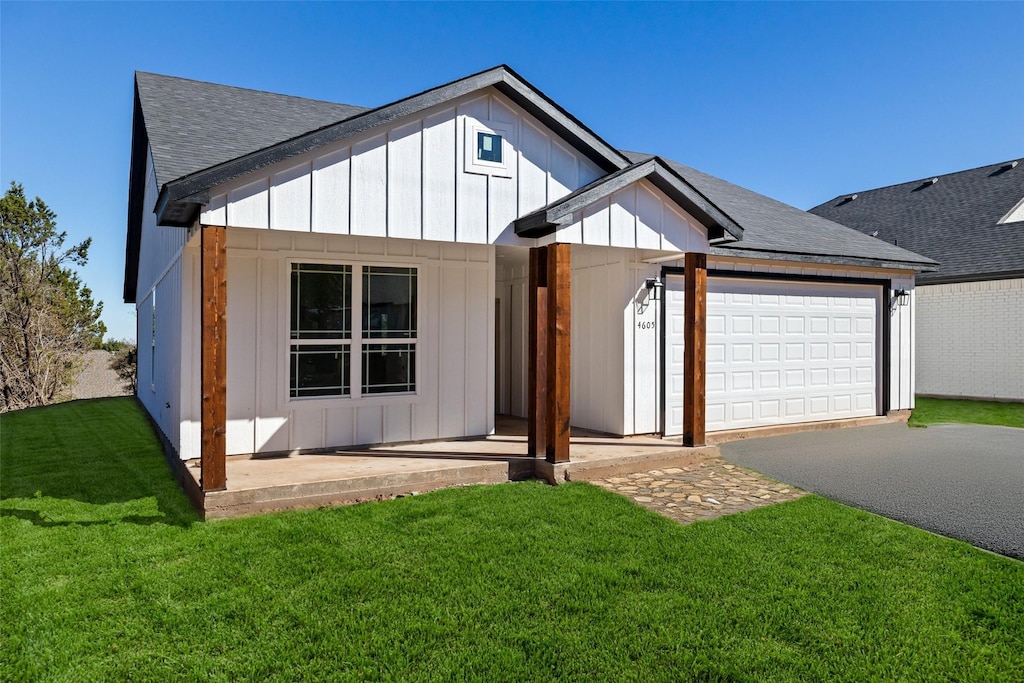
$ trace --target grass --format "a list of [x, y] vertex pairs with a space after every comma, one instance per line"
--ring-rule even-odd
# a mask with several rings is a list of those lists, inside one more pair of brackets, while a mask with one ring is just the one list
[[545, 680], [1024, 680], [1024, 565], [812, 496], [786, 504], [683, 527], [594, 486], [526, 483], [457, 489], [387, 502], [199, 523], [173, 482], [146, 422], [131, 399], [74, 402], [0, 417], [0, 572], [0, 680]]
[[916, 397], [915, 408], [909, 422], [911, 426], [925, 426], [944, 423], [969, 423], [1024, 428], [1024, 403], [1017, 403]]

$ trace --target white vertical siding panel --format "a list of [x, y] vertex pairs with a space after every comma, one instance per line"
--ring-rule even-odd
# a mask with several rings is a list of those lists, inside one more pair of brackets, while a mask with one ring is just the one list
[[459, 242], [466, 243], [483, 243], [487, 242], [488, 228], [487, 224], [488, 216], [487, 208], [488, 176], [463, 173], [459, 177], [457, 197], [457, 223], [455, 239]]
[[632, 248], [636, 247], [636, 186], [634, 185], [614, 193], [611, 198], [610, 215], [610, 246], [617, 247]]
[[178, 454], [184, 460], [192, 456], [192, 423], [200, 417], [197, 412], [193, 412], [194, 404], [192, 398], [193, 389], [192, 358], [192, 337], [195, 331], [193, 327], [193, 276], [193, 261], [191, 249], [182, 253], [181, 319], [180, 342], [181, 355], [179, 359], [180, 369], [180, 421]]
[[465, 385], [467, 366], [466, 328], [467, 310], [466, 270], [447, 267], [441, 271], [439, 370], [439, 395], [442, 399], [439, 422], [439, 437], [465, 435], [465, 414], [466, 410]]
[[412, 420], [411, 413], [413, 406], [407, 403], [388, 405], [383, 407], [383, 442], [403, 442], [412, 440]]
[[456, 153], [458, 176], [456, 191], [457, 220], [456, 240], [465, 243], [486, 243], [488, 234], [487, 218], [488, 176], [465, 172], [465, 145], [472, 143], [465, 140], [465, 116], [477, 120], [487, 120], [489, 116], [488, 97], [484, 96], [469, 101], [459, 105], [458, 110], [461, 119], [457, 129], [457, 148]]
[[658, 269], [654, 266], [647, 266], [633, 271], [635, 300], [646, 303], [642, 306], [634, 306], [637, 323], [654, 322], [654, 326], [648, 327], [634, 324], [635, 341], [634, 346], [635, 409], [634, 426], [635, 433], [651, 433], [659, 430], [660, 395], [659, 386], [660, 376], [660, 301], [648, 301], [644, 282], [646, 278], [658, 276]]
[[354, 409], [349, 407], [329, 409], [324, 410], [325, 432], [325, 446], [342, 445], [348, 445], [356, 443], [354, 439]]
[[350, 148], [346, 147], [318, 157], [313, 161], [312, 180], [312, 228], [313, 232], [343, 234], [349, 234], [350, 172]]
[[307, 162], [273, 174], [270, 189], [270, 227], [277, 230], [310, 231], [311, 227], [310, 217], [311, 207], [311, 164]]
[[636, 211], [637, 217], [636, 244], [637, 248], [657, 249], [661, 247], [661, 233], [663, 205], [659, 198], [650, 190], [641, 183], [637, 188], [637, 204]]
[[290, 430], [289, 450], [314, 449], [323, 447], [323, 434], [324, 430], [323, 415], [324, 409], [316, 406], [314, 401], [309, 405], [292, 411], [289, 422]]
[[441, 309], [442, 303], [441, 280], [442, 268], [435, 262], [422, 267], [419, 272], [421, 305], [420, 310], [424, 313], [419, 319], [420, 328], [416, 364], [416, 377], [418, 394], [423, 398], [414, 407], [412, 417], [412, 439], [417, 440], [436, 438], [440, 435], [439, 422], [439, 397], [442, 404], [446, 397], [441, 392], [439, 376], [439, 359], [443, 349], [441, 343]]
[[667, 205], [664, 205], [662, 229], [662, 250], [686, 251], [688, 246], [692, 244], [691, 228], [685, 217]]
[[351, 165], [351, 220], [350, 231], [352, 235], [385, 236], [387, 232], [387, 135], [381, 134], [353, 146]]
[[422, 237], [422, 192], [424, 180], [422, 170], [422, 121], [418, 121], [392, 129], [388, 135], [389, 142], [387, 146], [388, 158], [387, 202], [388, 236], [401, 238], [418, 239]]
[[228, 194], [227, 213], [227, 224], [232, 227], [259, 228], [267, 228], [269, 224], [269, 178], [263, 177], [253, 182], [231, 190]]
[[258, 353], [260, 374], [256, 387], [257, 414], [255, 428], [255, 451], [260, 452], [286, 451], [289, 446], [287, 415], [278, 409], [278, 397], [287, 389], [281, 385], [282, 364], [288, 363], [288, 349], [281, 346], [282, 337], [285, 331], [281, 329], [282, 319], [279, 315], [279, 304], [287, 300], [287, 293], [282, 291], [284, 261], [274, 257], [260, 258], [259, 309], [258, 327], [260, 336]]
[[[910, 303], [906, 306], [898, 307], [901, 315], [900, 338], [900, 352], [901, 356], [900, 369], [900, 393], [898, 406], [902, 407], [910, 405], [910, 392], [913, 367], [912, 363], [913, 341], [911, 330], [912, 309]], [[901, 283], [904, 288], [911, 289], [910, 283]]]
[[552, 140], [549, 158], [550, 162], [548, 188], [548, 203], [565, 196], [580, 186], [578, 182], [578, 164], [576, 156], [573, 152]]
[[623, 403], [622, 410], [624, 430], [625, 434], [637, 434], [636, 423], [635, 394], [635, 380], [636, 370], [634, 360], [636, 352], [635, 335], [636, 322], [634, 301], [636, 294], [634, 273], [627, 264], [623, 277], [620, 281], [620, 301], [626, 301], [621, 316], [622, 324], [621, 328], [623, 345], [622, 351], [623, 365]]
[[212, 197], [201, 214], [200, 223], [208, 225], [227, 226], [227, 214], [226, 210], [227, 198], [226, 192]]
[[510, 414], [518, 416], [527, 417], [527, 338], [528, 314], [527, 281], [520, 277], [513, 280], [510, 287], [509, 333], [507, 337], [510, 341]]
[[492, 291], [493, 283], [487, 270], [480, 268], [468, 268], [466, 272], [467, 284], [466, 314], [463, 323], [465, 327], [465, 402], [466, 432], [470, 435], [487, 434], [490, 420], [489, 409], [493, 404], [493, 295], [488, 295]]
[[227, 419], [226, 450], [228, 455], [249, 454], [255, 451], [254, 445], [256, 378], [257, 299], [258, 277], [257, 259], [228, 256], [227, 263], [228, 298], [227, 303], [227, 342], [231, 351], [227, 359]]
[[488, 200], [488, 242], [492, 244], [499, 243], [515, 243], [517, 239], [514, 232], [513, 221], [518, 217], [516, 196], [517, 192], [517, 181], [514, 163], [511, 164], [513, 177], [489, 177], [488, 184], [489, 193]]
[[583, 156], [579, 156], [579, 161], [578, 182], [580, 187], [587, 185], [601, 177], [605, 174], [589, 159]]
[[603, 350], [608, 376], [608, 393], [604, 408], [607, 431], [616, 434], [626, 434], [624, 420], [624, 398], [626, 390], [624, 385], [625, 369], [624, 340], [620, 326], [623, 322], [623, 299], [620, 294], [626, 277], [626, 267], [623, 259], [609, 264], [606, 277], [603, 279], [602, 296], [607, 306], [607, 327], [603, 335]]
[[383, 441], [383, 406], [362, 406], [356, 409], [356, 444], [361, 445], [380, 443]]
[[546, 205], [548, 201], [548, 174], [550, 142], [548, 135], [524, 119], [520, 132], [520, 142], [518, 163], [519, 191], [519, 200], [518, 213], [522, 215]]
[[429, 200], [423, 203], [423, 238], [428, 240], [453, 241], [455, 237], [456, 157], [456, 121], [454, 109], [448, 109], [425, 118], [423, 133], [423, 193]]
[[582, 236], [583, 243], [589, 245], [608, 246], [610, 242], [610, 221], [611, 211], [608, 200], [603, 200], [584, 209], [583, 213]]
[[[917, 307], [917, 292], [916, 287], [911, 289], [910, 314], [911, 342], [909, 351], [910, 355], [910, 384], [907, 397], [907, 402], [903, 407], [910, 409], [915, 408], [916, 384], [917, 342], [918, 344], [916, 327]], [[1019, 371], [1018, 377], [1024, 377], [1024, 362], [1022, 362]], [[1020, 357], [1024, 360], [1024, 353], [1020, 353]]]

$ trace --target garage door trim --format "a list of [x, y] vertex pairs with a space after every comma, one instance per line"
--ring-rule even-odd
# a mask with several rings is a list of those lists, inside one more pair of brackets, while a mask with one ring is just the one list
[[[841, 277], [824, 277], [812, 275], [728, 270], [707, 268], [707, 278], [726, 278], [752, 280], [766, 280], [782, 282], [857, 285], [881, 288], [880, 306], [881, 328], [881, 346], [877, 351], [881, 356], [881, 382], [880, 411], [883, 416], [890, 411], [891, 318], [892, 302], [891, 297], [892, 279]], [[662, 305], [660, 313], [660, 339], [661, 353], [660, 366], [663, 377], [660, 383], [661, 433], [665, 433], [668, 422], [665, 374], [667, 370], [666, 361], [666, 337], [667, 333], [666, 306]], [[661, 269], [661, 281], [665, 282], [668, 276], [689, 276], [682, 267], [666, 266]]]

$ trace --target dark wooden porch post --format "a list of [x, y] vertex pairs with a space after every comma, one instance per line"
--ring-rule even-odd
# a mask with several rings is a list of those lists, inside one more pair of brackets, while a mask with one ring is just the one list
[[571, 244], [556, 243], [547, 247], [548, 264], [547, 269], [548, 287], [547, 382], [548, 388], [547, 443], [546, 456], [549, 463], [569, 462], [570, 430], [570, 368], [571, 364], [570, 347], [571, 321]]
[[225, 490], [226, 486], [226, 379], [227, 375], [226, 294], [226, 227], [202, 225], [201, 230], [201, 468], [200, 485], [203, 491]]
[[531, 248], [529, 253], [528, 312], [528, 456], [546, 455], [547, 443], [547, 300], [547, 247]]
[[685, 258], [684, 311], [685, 317], [684, 378], [683, 429], [683, 444], [687, 446], [705, 446], [706, 299], [707, 293], [706, 255], [701, 253], [686, 253]]

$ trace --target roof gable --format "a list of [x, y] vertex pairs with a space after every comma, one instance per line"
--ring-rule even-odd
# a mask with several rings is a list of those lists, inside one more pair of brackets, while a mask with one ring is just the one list
[[664, 161], [656, 156], [636, 162], [625, 168], [605, 176], [515, 221], [516, 234], [525, 237], [537, 237], [549, 234], [559, 227], [572, 222], [575, 213], [596, 202], [607, 198], [630, 184], [647, 179], [690, 214], [701, 221], [713, 241], [742, 239], [743, 229], [717, 206], [687, 182], [669, 169]]
[[1012, 161], [840, 196], [811, 209], [814, 214], [830, 219], [869, 235], [875, 233], [878, 241], [898, 245], [935, 259], [942, 264], [936, 272], [921, 277], [922, 282], [956, 281], [1013, 276], [1024, 272], [1024, 222], [1003, 222], [1024, 197], [1024, 165]]
[[317, 129], [310, 129], [288, 139], [203, 169], [163, 185], [157, 208], [160, 224], [187, 225], [194, 219], [198, 207], [208, 199], [206, 193], [210, 188], [265, 167], [375, 128], [492, 86], [539, 120], [606, 171], [624, 168], [629, 162], [614, 148], [507, 66], [502, 65], [371, 110], [363, 110], [345, 119]]

